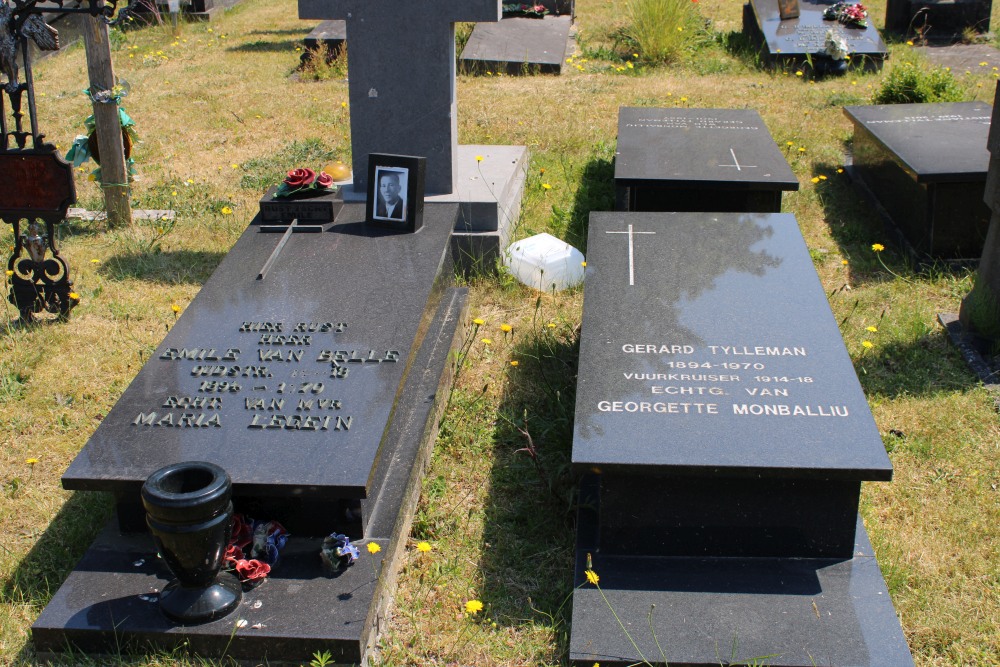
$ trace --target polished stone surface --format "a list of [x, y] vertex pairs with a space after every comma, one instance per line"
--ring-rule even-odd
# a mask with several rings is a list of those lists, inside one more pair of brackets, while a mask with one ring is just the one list
[[906, 36], [915, 36], [919, 30], [926, 39], [939, 41], [944, 40], [949, 41], [962, 39], [966, 31], [989, 33], [992, 7], [992, 0], [887, 0], [885, 18], [885, 30]]
[[844, 107], [844, 112], [854, 125], [855, 131], [862, 130], [868, 133], [897, 159], [917, 183], [973, 181], [985, 182], [989, 156], [986, 146], [992, 107], [982, 102], [953, 103], [872, 105]]
[[615, 160], [615, 180], [619, 210], [646, 211], [695, 211], [776, 212], [780, 210], [781, 192], [798, 190], [799, 185], [780, 149], [776, 145], [758, 112], [746, 109], [707, 109], [623, 107], [619, 111], [618, 136]]
[[218, 464], [231, 475], [236, 496], [282, 497], [308, 501], [366, 497], [373, 482], [373, 471], [404, 373], [420, 341], [421, 329], [438, 293], [435, 288], [447, 263], [449, 238], [457, 217], [457, 204], [427, 206], [424, 228], [417, 234], [398, 234], [365, 226], [363, 205], [346, 205], [337, 221], [319, 233], [290, 235], [263, 279], [256, 279], [283, 236], [249, 227], [64, 474], [65, 488], [134, 493], [152, 471], [176, 461], [201, 460]]
[[551, 15], [540, 19], [519, 17], [506, 18], [496, 23], [481, 23], [476, 25], [461, 55], [462, 65], [475, 71], [504, 72], [509, 74], [560, 73], [569, 49], [569, 38], [573, 23], [570, 15], [555, 16]]
[[781, 21], [777, 0], [750, 0], [744, 7], [744, 32], [759, 42], [765, 60], [772, 64], [787, 62], [803, 63], [805, 56], [824, 52], [826, 32], [831, 29], [847, 42], [852, 59], [852, 67], [863, 67], [867, 69], [880, 69], [887, 55], [887, 46], [875, 26], [874, 18], [869, 14], [868, 28], [848, 27], [836, 21], [823, 21], [823, 11], [832, 3], [821, 0], [799, 0], [800, 17]]
[[975, 260], [980, 255], [989, 225], [989, 211], [983, 200], [989, 154], [986, 149], [992, 108], [984, 102], [849, 106], [843, 110], [854, 126], [851, 174], [884, 211], [893, 233], [901, 244], [920, 259], [927, 257], [952, 260]]
[[[731, 558], [655, 558], [602, 554], [584, 536], [591, 527], [582, 509], [570, 638], [570, 659], [575, 666], [590, 667], [596, 662], [617, 667], [638, 664], [645, 659], [657, 664], [716, 667], [720, 664], [746, 664], [756, 658], [776, 667], [814, 667], [821, 664], [843, 667], [912, 667], [913, 662], [860, 517], [856, 517], [856, 535], [852, 558], [843, 559]], [[599, 575], [601, 591], [587, 583], [584, 572], [590, 567]], [[634, 647], [612, 613], [611, 607], [634, 641]]]
[[[119, 535], [113, 520], [97, 539], [31, 628], [35, 649], [42, 655], [59, 654], [71, 645], [87, 653], [120, 655], [133, 649], [146, 654], [151, 647], [162, 650], [184, 650], [203, 655], [272, 664], [307, 664], [315, 652], [330, 651], [336, 664], [356, 664], [363, 659], [381, 625], [405, 545], [440, 414], [446, 402], [452, 375], [452, 356], [460, 346], [466, 314], [467, 290], [447, 289], [401, 390], [408, 399], [400, 402], [388, 432], [377, 478], [382, 481], [373, 502], [366, 540], [378, 543], [383, 550], [373, 558], [361, 543], [361, 560], [335, 578], [323, 572], [318, 553], [323, 538], [292, 535], [266, 582], [245, 593], [240, 607], [226, 619], [182, 628], [167, 622], [157, 609], [157, 594], [171, 578], [147, 534]], [[330, 508], [324, 509], [323, 518], [332, 519]]]
[[306, 37], [303, 42], [306, 49], [311, 52], [317, 49], [321, 43], [325, 44], [329, 55], [338, 54], [346, 43], [346, 22], [341, 20], [327, 20], [319, 23]]
[[850, 481], [891, 479], [892, 468], [794, 216], [789, 214], [635, 213], [591, 213], [572, 461], [576, 470], [618, 474], [771, 477]]
[[407, 155], [427, 158], [426, 194], [447, 194], [455, 191], [455, 162], [457, 142], [457, 114], [455, 72], [456, 63], [454, 25], [456, 21], [482, 22], [499, 21], [501, 13], [501, 0], [439, 0], [430, 12], [423, 3], [389, 2], [372, 3], [365, 0], [298, 0], [299, 17], [303, 19], [337, 19], [345, 21], [350, 44], [349, 85], [353, 170], [358, 191], [367, 191], [367, 155], [374, 153]]

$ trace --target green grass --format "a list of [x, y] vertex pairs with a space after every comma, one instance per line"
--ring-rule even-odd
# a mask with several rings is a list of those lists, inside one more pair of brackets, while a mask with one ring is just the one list
[[[866, 102], [900, 64], [912, 60], [908, 45], [895, 43], [885, 72], [809, 82], [788, 73], [761, 71], [740, 37], [741, 3], [699, 0], [699, 12], [709, 23], [690, 57], [667, 67], [655, 67], [620, 50], [625, 19], [620, 4], [580, 0], [577, 6], [583, 51], [560, 77], [460, 76], [458, 125], [461, 142], [528, 145], [532, 159], [518, 235], [549, 231], [584, 249], [588, 215], [613, 206], [612, 167], [619, 105], [758, 109], [800, 182], [801, 191], [784, 195], [784, 211], [795, 213], [896, 470], [893, 483], [865, 485], [861, 509], [918, 666], [1000, 664], [1000, 503], [1000, 429], [992, 395], [977, 383], [934, 321], [938, 311], [954, 311], [972, 284], [967, 271], [916, 270], [889, 246], [878, 263], [870, 244], [886, 242], [877, 216], [838, 170], [852, 132], [839, 106]], [[170, 228], [151, 221], [113, 232], [94, 222], [60, 226], [60, 246], [82, 300], [68, 324], [0, 329], [0, 664], [37, 665], [27, 630], [111, 511], [111, 500], [100, 494], [64, 492], [58, 478], [176, 320], [171, 306], [185, 308], [255, 214], [262, 190], [290, 167], [350, 161], [347, 83], [337, 75], [315, 81], [298, 73], [302, 40], [313, 24], [298, 21], [293, 0], [246, 0], [215, 23], [133, 30], [116, 37], [116, 73], [133, 85], [125, 104], [143, 140], [134, 153], [141, 176], [132, 189], [136, 208], [175, 209], [178, 221]], [[469, 279], [475, 327], [424, 485], [389, 626], [380, 641], [380, 665], [559, 665], [567, 663], [575, 484], [568, 467], [582, 293], [578, 290], [541, 297], [504, 276]], [[75, 46], [35, 69], [42, 131], [65, 151], [88, 114], [83, 50]], [[995, 80], [991, 64], [953, 75], [966, 99], [992, 100]], [[115, 659], [115, 665], [203, 664], [177, 653]], [[86, 178], [89, 167], [77, 175], [80, 204], [98, 209], [101, 193]], [[462, 612], [467, 600], [480, 599], [486, 607], [473, 617]], [[878, 26], [884, 13], [884, 0], [869, 7]], [[64, 664], [108, 664], [71, 655]], [[11, 230], [2, 226], [0, 247], [12, 244]], [[411, 547], [420, 539], [432, 543], [426, 554]]]

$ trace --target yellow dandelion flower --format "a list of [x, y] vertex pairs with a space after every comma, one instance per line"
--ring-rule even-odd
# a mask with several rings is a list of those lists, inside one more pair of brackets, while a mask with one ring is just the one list
[[581, 266], [585, 268], [587, 265], [586, 261], [582, 261], [581, 264]]
[[475, 318], [473, 321], [474, 325], [481, 326], [485, 324], [484, 320], [480, 318]]
[[872, 325], [872, 326], [865, 327], [867, 331], [874, 333], [878, 332], [878, 328], [876, 326]]
[[468, 600], [465, 604], [465, 611], [469, 614], [474, 615], [481, 611], [485, 607], [481, 601], [474, 599], [471, 600]]
[[172, 196], [176, 196], [178, 194], [176, 190], [174, 191], [172, 191], [171, 194]]
[[819, 177], [813, 177], [811, 180], [811, 182], [815, 184], [820, 182], [820, 181]]
[[845, 266], [849, 264], [848, 260], [844, 259], [841, 262], [841, 264]]
[[585, 571], [586, 581], [592, 585], [598, 585], [599, 581], [599, 575], [593, 570], [589, 569]]
[[482, 338], [481, 341], [484, 345], [488, 345], [492, 344], [493, 341], [489, 338]]
[[542, 186], [543, 189], [548, 190], [552, 189], [552, 188], [551, 184], [547, 183], [543, 183]]
[[221, 209], [221, 213], [224, 215], [229, 215], [233, 213], [233, 209], [229, 206], [225, 206]]
[[194, 180], [189, 178], [189, 179], [186, 180], [186, 183], [190, 185], [190, 184], [194, 184], [195, 181]]
[[513, 367], [515, 367], [519, 366], [519, 361], [515, 360], [511, 360], [509, 364]]
[[508, 324], [505, 323], [500, 325], [500, 330], [505, 333], [510, 333], [512, 330], [512, 326]]
[[6, 270], [6, 276], [8, 277], [13, 276], [14, 273], [13, 270]]
[[433, 549], [430, 543], [426, 541], [421, 541], [417, 543], [416, 548], [419, 552], [425, 553], [429, 552]]
[[96, 264], [100, 264], [101, 260], [95, 258], [91, 260], [91, 263]]
[[483, 156], [481, 155], [476, 155], [475, 158], [477, 162], [482, 162], [483, 160]]
[[71, 300], [78, 301], [80, 300], [80, 296], [78, 293], [74, 292], [69, 292], [68, 296]]
[[378, 553], [381, 551], [381, 547], [378, 543], [374, 542], [369, 542], [367, 545], [367, 551], [373, 555]]
[[806, 148], [804, 147], [799, 147], [798, 150], [798, 152], [802, 153], [806, 152]]
[[862, 342], [862, 346], [867, 349], [870, 349], [874, 347], [874, 344], [871, 342], [866, 340]]
[[908, 40], [906, 43], [907, 46], [913, 46], [914, 44], [915, 43], [911, 40]]
[[556, 327], [556, 324], [553, 322], [549, 322], [547, 325], [547, 327], [551, 329]]
[[792, 141], [787, 141], [786, 144], [789, 148], [790, 147], [794, 146], [794, 142]]
[[630, 69], [634, 69], [634, 65], [633, 62], [629, 61], [626, 63], [626, 67]]
[[819, 175], [818, 178], [821, 182], [822, 181], [828, 180], [828, 177], [824, 175]]
[[181, 312], [181, 310], [182, 310], [180, 306], [176, 304], [172, 304], [171, 307], [172, 312], [176, 314]]
[[835, 171], [839, 174], [845, 173], [843, 168], [839, 168]]
[[979, 66], [984, 67], [988, 66], [988, 62], [987, 62], [984, 61], [979, 63]]
[[881, 244], [880, 243], [876, 243], [871, 246], [872, 251], [876, 252], [876, 253], [884, 251], [885, 247]]
[[231, 166], [232, 169], [237, 169], [239, 168], [238, 164], [234, 163], [232, 163]]
[[801, 77], [804, 75], [803, 71], [799, 70], [795, 72], [795, 74], [797, 77]]
[[38, 463], [40, 459], [34, 458], [29, 458], [25, 460], [28, 465], [34, 465]]
[[680, 99], [681, 102], [687, 102], [688, 100], [689, 99], [685, 96], [682, 96]]

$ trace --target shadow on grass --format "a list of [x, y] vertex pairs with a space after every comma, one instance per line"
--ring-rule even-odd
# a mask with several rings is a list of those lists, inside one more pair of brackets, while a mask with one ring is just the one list
[[225, 256], [225, 252], [179, 250], [163, 252], [134, 252], [116, 255], [106, 260], [99, 270], [102, 275], [113, 280], [139, 279], [162, 284], [203, 284], [210, 276]]
[[[0, 604], [15, 606], [30, 607], [32, 616], [37, 616], [65, 580], [111, 514], [113, 499], [108, 493], [73, 493], [56, 515], [31, 549], [0, 587]], [[30, 644], [21, 649], [18, 657], [30, 665], [34, 654]]]
[[568, 651], [568, 634], [573, 572], [577, 481], [570, 471], [570, 461], [578, 350], [578, 330], [549, 329], [537, 322], [538, 329], [513, 347], [511, 358], [517, 360], [499, 406], [493, 444], [493, 466], [490, 472], [491, 492], [487, 500], [481, 562], [483, 600], [499, 619], [508, 619], [512, 625], [542, 625], [553, 629], [557, 654], [549, 658], [559, 660]]
[[594, 211], [613, 211], [615, 202], [614, 167], [613, 160], [614, 144], [599, 144], [596, 154], [586, 163], [581, 171], [566, 229], [565, 240], [586, 255], [587, 247], [587, 233], [590, 213]]
[[977, 376], [968, 368], [957, 349], [949, 343], [947, 333], [942, 329], [938, 328], [910, 342], [878, 345], [853, 361], [865, 395], [892, 398], [905, 397], [926, 397], [949, 391], [960, 391], [974, 387], [979, 383]]
[[231, 52], [248, 52], [252, 53], [273, 52], [285, 52], [292, 53], [299, 44], [299, 40], [287, 40], [274, 42], [263, 40], [259, 40], [230, 47], [227, 50]]

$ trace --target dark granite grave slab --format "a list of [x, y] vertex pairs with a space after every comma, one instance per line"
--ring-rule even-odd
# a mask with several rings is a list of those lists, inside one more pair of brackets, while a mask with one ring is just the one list
[[373, 558], [362, 545], [362, 559], [335, 579], [323, 573], [318, 555], [322, 539], [292, 536], [282, 553], [282, 559], [265, 582], [244, 595], [240, 607], [230, 616], [204, 625], [180, 627], [167, 623], [156, 607], [156, 595], [171, 578], [147, 534], [119, 535], [112, 523], [103, 531], [31, 628], [36, 651], [44, 658], [72, 647], [90, 654], [183, 650], [202, 655], [271, 664], [307, 664], [316, 651], [330, 651], [336, 664], [359, 664], [374, 640], [390, 597], [420, 490], [420, 480], [428, 461], [440, 413], [445, 404], [451, 377], [450, 356], [460, 343], [467, 291], [452, 289], [446, 291], [401, 392], [410, 399], [399, 403], [385, 442], [388, 469], [374, 509], [367, 539], [378, 543], [383, 550]]
[[397, 234], [365, 226], [363, 205], [346, 204], [336, 222], [319, 233], [290, 235], [262, 281], [256, 278], [283, 236], [249, 227], [64, 474], [63, 483], [69, 489], [112, 491], [121, 501], [120, 511], [127, 516], [129, 502], [136, 503], [141, 482], [154, 470], [176, 461], [203, 460], [218, 464], [231, 474], [236, 500], [252, 498], [266, 507], [272, 498], [283, 521], [303, 520], [292, 530], [328, 532], [325, 514], [306, 509], [313, 504], [348, 503], [371, 497], [384, 440], [405, 379], [447, 275], [449, 237], [459, 210], [455, 203], [427, 206], [424, 229], [416, 234]]
[[981, 102], [846, 106], [844, 112], [854, 125], [852, 174], [886, 212], [894, 228], [916, 256], [944, 259], [975, 259], [979, 257], [989, 224], [989, 210], [983, 199], [989, 155], [986, 146], [992, 108]]
[[[717, 667], [721, 664], [764, 664], [779, 667], [814, 667], [821, 664], [842, 667], [912, 667], [913, 662], [861, 519], [856, 518], [856, 543], [849, 559], [729, 558], [682, 558], [606, 555], [582, 540], [586, 532], [593, 527], [594, 517], [582, 508], [569, 654], [572, 664], [589, 667], [596, 663], [618, 667], [646, 661], [691, 667]], [[600, 576], [601, 592], [587, 583], [584, 572], [589, 566]], [[634, 647], [610, 611], [609, 603], [635, 642]]]
[[789, 214], [642, 214], [596, 213], [591, 215], [575, 429], [572, 461], [581, 472], [599, 468], [603, 473], [682, 474], [712, 477], [779, 478], [856, 481], [891, 479], [891, 465], [794, 217]]
[[962, 38], [965, 31], [970, 30], [980, 34], [989, 32], [992, 7], [992, 0], [887, 0], [885, 24], [885, 30], [906, 36], [922, 34], [925, 39], [949, 41]]
[[780, 212], [782, 191], [798, 190], [798, 182], [759, 114], [755, 110], [737, 109], [679, 109], [622, 107], [619, 111], [618, 140], [615, 163], [616, 209], [635, 211], [691, 211]]
[[[305, 49], [310, 52], [316, 51], [321, 43], [327, 47], [327, 54], [329, 58], [337, 56], [346, 44], [346, 22], [342, 20], [326, 20], [318, 24], [307, 36], [304, 40]], [[304, 53], [303, 58], [307, 57]]]
[[572, 25], [572, 15], [548, 15], [540, 19], [519, 17], [505, 18], [495, 23], [477, 23], [461, 55], [462, 65], [470, 71], [504, 72], [510, 74], [527, 74], [538, 73], [559, 74], [565, 61]]
[[796, 18], [781, 20], [777, 0], [751, 0], [744, 5], [743, 20], [743, 32], [756, 42], [766, 65], [774, 66], [808, 66], [807, 57], [824, 52], [826, 32], [831, 29], [846, 40], [851, 56], [850, 67], [871, 70], [879, 70], [888, 54], [886, 45], [875, 26], [873, 18], [869, 15], [867, 28], [848, 27], [836, 21], [823, 21], [823, 11], [833, 3], [820, 0], [799, 0], [800, 15]]
[[333, 222], [337, 214], [344, 204], [337, 192], [310, 197], [299, 197], [281, 198], [273, 196], [279, 186], [270, 186], [259, 202], [260, 217], [259, 222], [266, 224], [287, 224], [296, 219], [299, 224], [321, 224]]

